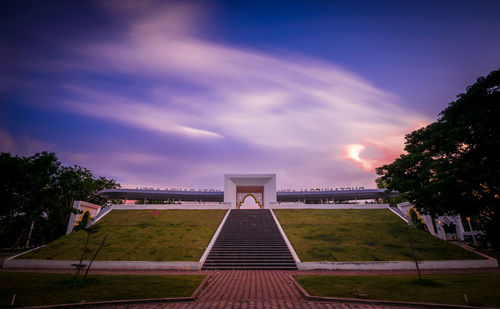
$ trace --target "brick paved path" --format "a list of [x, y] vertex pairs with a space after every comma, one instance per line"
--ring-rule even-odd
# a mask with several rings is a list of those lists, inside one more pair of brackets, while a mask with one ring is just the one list
[[303, 298], [288, 275], [292, 272], [282, 271], [210, 271], [208, 281], [199, 294], [197, 300], [193, 302], [155, 303], [150, 303], [137, 305], [119, 306], [107, 306], [107, 308], [141, 308], [145, 309], [162, 308], [312, 308], [396, 308], [392, 307], [364, 304], [310, 301]]
[[[397, 275], [412, 274], [416, 272], [407, 270], [397, 271], [176, 271], [154, 270], [93, 270], [92, 274], [118, 274], [141, 275], [208, 275], [208, 281], [199, 294], [197, 300], [192, 302], [179, 302], [147, 303], [139, 305], [102, 306], [94, 308], [141, 308], [145, 309], [154, 308], [311, 308], [405, 308], [396, 306], [391, 307], [367, 304], [309, 301], [303, 298], [295, 286], [290, 282], [289, 275]], [[500, 269], [460, 269], [448, 270], [424, 270], [423, 273], [432, 274], [486, 273], [499, 273]], [[62, 273], [73, 273], [73, 270], [59, 270], [5, 269], [0, 268], [0, 272], [11, 271]], [[417, 308], [413, 306], [408, 308]]]
[[295, 287], [292, 281], [290, 281], [287, 273], [282, 271], [220, 271], [209, 277], [207, 284], [198, 297], [201, 300], [209, 301], [216, 300], [284, 300], [297, 301], [301, 299], [299, 292]]

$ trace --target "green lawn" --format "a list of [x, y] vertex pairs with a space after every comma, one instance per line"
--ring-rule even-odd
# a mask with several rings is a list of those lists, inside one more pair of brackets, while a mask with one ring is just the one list
[[417, 280], [417, 275], [393, 276], [296, 276], [297, 281], [307, 290], [310, 295], [332, 297], [355, 298], [355, 293], [367, 294], [368, 299], [420, 302], [465, 305], [464, 292], [472, 305], [496, 307], [500, 306], [500, 274], [460, 274], [458, 275], [424, 275], [422, 281]]
[[[281, 224], [299, 257], [303, 261], [380, 261], [411, 260], [410, 255], [411, 251], [405, 222], [388, 210], [308, 210], [274, 210]], [[412, 229], [417, 255], [421, 260], [475, 259], [481, 259], [481, 256], [441, 240], [423, 231]]]
[[75, 282], [71, 274], [23, 273], [0, 272], [0, 307], [7, 307], [11, 304], [12, 295], [16, 294], [15, 307], [72, 303], [78, 303], [84, 300], [87, 302], [115, 300], [158, 298], [179, 297], [190, 297], [206, 276], [140, 276], [118, 275], [89, 275], [86, 281]]
[[[105, 235], [108, 235], [105, 243], [96, 260], [135, 261], [195, 261], [199, 260], [225, 214], [227, 210], [162, 210], [158, 211], [146, 210], [114, 210], [91, 228], [91, 235], [89, 243], [89, 250], [84, 259], [91, 259]], [[86, 234], [83, 230], [61, 237], [40, 250], [22, 256], [19, 258], [65, 260], [76, 260], [80, 258], [85, 242]]]

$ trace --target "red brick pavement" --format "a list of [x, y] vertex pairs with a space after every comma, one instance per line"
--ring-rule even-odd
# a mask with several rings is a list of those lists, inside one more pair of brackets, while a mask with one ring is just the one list
[[[93, 270], [92, 273], [97, 274], [168, 275], [184, 275], [201, 274], [208, 275], [208, 280], [195, 301], [189, 302], [164, 302], [127, 305], [119, 305], [95, 306], [95, 308], [141, 308], [145, 309], [160, 308], [265, 308], [364, 308], [406, 308], [400, 306], [387, 306], [362, 303], [351, 303], [312, 301], [304, 299], [290, 279], [289, 275], [393, 275], [414, 274], [414, 271], [188, 271], [142, 270], [138, 271], [128, 270]], [[456, 270], [427, 270], [422, 272], [427, 274], [480, 273], [500, 272], [500, 269], [458, 269]], [[73, 272], [72, 270], [13, 270], [0, 269], [0, 271], [25, 271], [58, 272], [62, 273]], [[417, 306], [407, 307], [414, 308]]]
[[304, 299], [290, 278], [290, 272], [282, 271], [213, 271], [208, 273], [209, 276], [208, 280], [195, 301], [191, 302], [150, 303], [142, 304], [111, 306], [105, 306], [108, 308], [141, 308], [145, 309], [162, 308], [261, 308], [308, 308], [312, 309], [317, 308], [361, 308], [365, 309], [372, 308], [396, 308], [394, 307], [366, 304], [311, 301]]
[[284, 300], [297, 301], [301, 299], [301, 296], [286, 272], [280, 271], [220, 271], [210, 276], [206, 285], [198, 297], [201, 301], [224, 300], [236, 300], [240, 301], [245, 300]]

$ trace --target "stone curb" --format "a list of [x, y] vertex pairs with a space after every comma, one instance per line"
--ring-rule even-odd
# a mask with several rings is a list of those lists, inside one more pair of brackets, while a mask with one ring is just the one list
[[[298, 269], [306, 271], [311, 270], [415, 270], [415, 263], [412, 261], [363, 261], [341, 262], [336, 262], [322, 261], [320, 262], [302, 262], [298, 263]], [[479, 268], [499, 268], [498, 261], [495, 259], [490, 258], [488, 259], [466, 260], [449, 260], [427, 261], [420, 261], [419, 264], [420, 269], [424, 270], [439, 269], [460, 269], [464, 268], [468, 269]]]
[[[181, 261], [170, 261], [166, 262], [148, 261], [94, 261], [92, 265], [93, 270], [99, 269], [100, 270], [115, 270], [113, 269], [122, 270], [201, 270], [201, 265], [199, 262]], [[8, 269], [74, 269], [73, 264], [78, 264], [79, 260], [52, 260], [18, 259], [8, 259], [4, 261], [3, 268]], [[88, 265], [90, 261], [85, 260], [81, 262]]]
[[293, 282], [303, 297], [308, 300], [314, 301], [333, 302], [352, 303], [356, 303], [368, 305], [382, 305], [386, 306], [399, 307], [403, 306], [408, 307], [414, 307], [419, 308], [423, 307], [428, 308], [445, 308], [454, 309], [452, 308], [461, 309], [495, 309], [490, 307], [482, 307], [461, 305], [443, 304], [428, 303], [408, 302], [399, 301], [379, 300], [349, 298], [331, 297], [313, 296], [308, 293], [295, 279], [293, 275], [289, 275], [290, 280]]
[[116, 300], [108, 301], [92, 302], [78, 303], [60, 304], [54, 305], [40, 306], [24, 307], [32, 309], [39, 308], [77, 308], [98, 306], [117, 305], [128, 305], [141, 304], [167, 302], [180, 302], [195, 301], [202, 289], [208, 281], [209, 276], [207, 275], [190, 297], [164, 298], [143, 299], [127, 300]]

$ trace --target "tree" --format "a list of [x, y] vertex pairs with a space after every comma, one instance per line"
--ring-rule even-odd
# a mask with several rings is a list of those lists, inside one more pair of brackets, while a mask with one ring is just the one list
[[2, 224], [0, 235], [2, 235], [6, 230], [7, 226], [13, 222], [18, 211], [22, 208], [23, 200], [17, 197], [18, 193], [23, 190], [22, 186], [23, 182], [25, 166], [26, 162], [18, 157], [13, 157], [6, 153], [0, 153], [0, 201], [2, 201], [2, 205], [0, 207], [0, 216]]
[[66, 227], [73, 208], [73, 201], [80, 200], [100, 205], [105, 205], [106, 199], [97, 195], [98, 191], [109, 188], [116, 188], [120, 186], [115, 180], [102, 177], [96, 178], [91, 171], [78, 165], [68, 167], [63, 166], [59, 169], [55, 179], [54, 192], [53, 196], [56, 199], [52, 201], [58, 206], [53, 208], [48, 213], [49, 221], [53, 222], [53, 228], [56, 234], [61, 235], [66, 231]]
[[70, 214], [75, 211], [72, 206], [74, 200], [83, 200], [102, 205], [107, 201], [96, 194], [99, 190], [119, 187], [115, 180], [95, 176], [87, 169], [76, 165], [70, 167], [62, 166], [54, 153], [42, 152], [29, 157], [23, 157], [13, 156], [8, 153], [0, 153], [0, 222], [0, 243], [3, 247], [10, 246], [16, 247], [24, 244], [23, 240], [28, 237], [30, 229], [34, 227], [32, 235], [32, 243], [38, 244], [50, 241], [64, 234]]
[[392, 163], [377, 168], [377, 173], [388, 189], [404, 193], [407, 199], [415, 205], [420, 212], [437, 215], [447, 214], [480, 215], [488, 219], [489, 223], [488, 235], [497, 243], [500, 239], [500, 207], [500, 160], [498, 160], [498, 151], [500, 147], [500, 69], [492, 72], [486, 77], [480, 77], [474, 85], [468, 87], [466, 93], [459, 94], [456, 101], [450, 103], [447, 108], [440, 113], [437, 121], [406, 135], [405, 149], [406, 153], [402, 155]]
[[[394, 197], [385, 197], [377, 200], [377, 204], [378, 202], [379, 204], [380, 200], [385, 204], [389, 204], [389, 205], [394, 207], [398, 204], [402, 203], [407, 201], [405, 194], [400, 194]], [[385, 182], [385, 181], [380, 177], [375, 180], [378, 189], [384, 189], [388, 186]]]
[[3, 225], [2, 230], [5, 230], [9, 224], [16, 223], [21, 229], [12, 245], [18, 247], [22, 239], [25, 236], [29, 226], [33, 225], [43, 217], [47, 210], [48, 203], [50, 200], [50, 192], [53, 185], [54, 179], [53, 175], [57, 172], [60, 164], [54, 154], [45, 152], [41, 154], [38, 153], [31, 157], [22, 158], [18, 157], [12, 157], [8, 154], [2, 153], [1, 156], [2, 201], [2, 207], [7, 215], [2, 221]]

